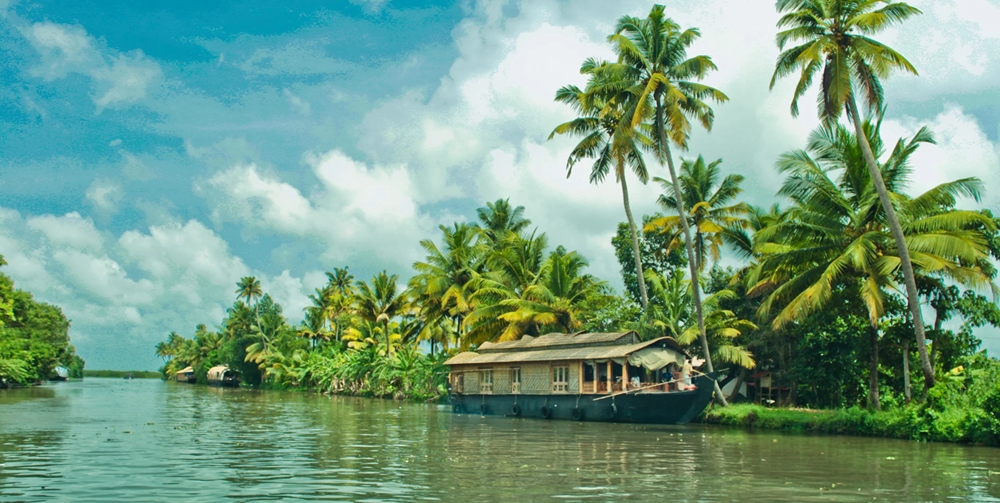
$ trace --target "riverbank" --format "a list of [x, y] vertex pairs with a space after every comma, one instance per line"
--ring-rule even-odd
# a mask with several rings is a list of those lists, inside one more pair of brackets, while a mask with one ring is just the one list
[[997, 417], [979, 408], [953, 409], [941, 412], [921, 403], [884, 411], [872, 412], [856, 407], [836, 411], [778, 408], [769, 408], [757, 405], [738, 404], [723, 408], [715, 408], [706, 412], [703, 416], [704, 423], [754, 429], [793, 432], [808, 432], [838, 435], [877, 437], [929, 441], [961, 443], [991, 446], [1000, 446], [1000, 422]]

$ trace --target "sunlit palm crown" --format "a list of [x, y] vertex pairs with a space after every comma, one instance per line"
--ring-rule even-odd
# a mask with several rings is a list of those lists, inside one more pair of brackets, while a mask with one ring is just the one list
[[[798, 115], [798, 100], [809, 89], [817, 72], [821, 73], [821, 93], [818, 102], [820, 117], [826, 120], [836, 120], [844, 110], [846, 101], [853, 91], [861, 94], [860, 98], [873, 110], [880, 110], [883, 104], [883, 89], [880, 81], [898, 69], [913, 74], [918, 73], [911, 63], [897, 52], [870, 37], [921, 12], [906, 3], [881, 0], [777, 0], [777, 10], [783, 14], [778, 23], [779, 32], [775, 41], [783, 52], [779, 55], [771, 82], [772, 89], [779, 78], [799, 71], [799, 79], [791, 105], [792, 115]], [[785, 50], [788, 44], [798, 44]]]
[[[874, 324], [884, 312], [885, 293], [899, 282], [899, 258], [855, 136], [841, 124], [818, 129], [811, 135], [808, 149], [786, 153], [778, 160], [778, 169], [788, 176], [780, 192], [794, 203], [778, 222], [762, 229], [754, 237], [754, 248], [759, 257], [749, 276], [752, 295], [768, 294], [760, 309], [762, 318], [769, 318], [772, 309], [778, 309], [772, 324], [777, 328], [808, 315], [823, 306], [837, 287], [855, 281], [870, 319]], [[992, 221], [981, 213], [954, 209], [957, 196], [979, 197], [981, 182], [973, 177], [942, 184], [911, 199], [904, 191], [913, 167], [907, 161], [921, 144], [934, 142], [929, 132], [922, 130], [909, 140], [900, 140], [879, 168], [900, 215], [913, 262], [920, 276], [946, 278], [971, 287], [995, 289], [984, 269], [988, 248], [981, 231], [994, 229]], [[865, 125], [871, 144], [881, 158], [882, 148], [878, 123]]]
[[[745, 179], [741, 174], [729, 174], [719, 183], [721, 159], [707, 164], [700, 155], [696, 160], [683, 160], [679, 178], [684, 206], [688, 210], [690, 223], [696, 231], [694, 246], [699, 270], [705, 267], [705, 254], [710, 255], [714, 261], [719, 261], [724, 240], [730, 241], [728, 230], [742, 228], [745, 224], [744, 216], [749, 210], [748, 204], [734, 201], [743, 191], [740, 185]], [[671, 182], [656, 176], [655, 181], [661, 184], [664, 192], [658, 197], [658, 203], [666, 215], [655, 218], [646, 225], [645, 231], [669, 232], [675, 236], [670, 244], [671, 248], [682, 247], [679, 216], [669, 215], [676, 212], [677, 205]]]
[[[642, 122], [659, 117], [654, 113], [658, 104], [663, 107], [662, 124], [657, 125], [667, 138], [682, 148], [686, 148], [691, 129], [689, 117], [699, 122], [707, 129], [711, 129], [714, 119], [714, 111], [704, 100], [727, 101], [728, 97], [719, 90], [696, 81], [704, 79], [709, 72], [718, 69], [709, 56], [701, 55], [687, 58], [687, 49], [700, 35], [699, 30], [692, 28], [684, 30], [673, 20], [665, 17], [663, 5], [655, 5], [647, 18], [624, 16], [618, 20], [613, 34], [608, 39], [619, 58], [616, 64], [607, 65], [599, 73], [601, 85], [592, 91], [608, 97], [608, 103], [626, 102], [627, 106], [625, 117], [630, 118], [631, 128], [637, 128]], [[664, 146], [658, 145], [657, 152], [661, 158], [665, 155]]]

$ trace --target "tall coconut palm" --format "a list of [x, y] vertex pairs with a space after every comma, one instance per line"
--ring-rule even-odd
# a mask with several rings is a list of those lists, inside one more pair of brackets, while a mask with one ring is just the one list
[[[730, 237], [726, 230], [742, 228], [745, 224], [743, 217], [749, 210], [748, 204], [733, 201], [742, 191], [740, 185], [744, 180], [744, 176], [737, 174], [730, 174], [718, 183], [722, 158], [707, 164], [700, 154], [696, 160], [682, 160], [680, 179], [684, 201], [684, 207], [689, 210], [688, 223], [694, 230], [694, 258], [697, 270], [702, 271], [705, 266], [705, 256], [709, 254], [714, 262], [719, 260], [723, 243]], [[645, 230], [679, 234], [680, 226], [680, 216], [664, 216], [652, 220], [648, 223]], [[655, 176], [654, 181], [660, 183], [665, 192], [659, 196], [658, 202], [665, 211], [676, 211], [677, 205], [671, 181]], [[676, 246], [672, 241], [670, 247]]]
[[[472, 297], [478, 308], [468, 315], [466, 322], [470, 327], [467, 333], [466, 344], [477, 344], [487, 341], [500, 341], [515, 340], [526, 334], [537, 336], [551, 331], [570, 332], [580, 327], [581, 302], [602, 287], [604, 283], [581, 271], [587, 266], [586, 260], [575, 252], [568, 252], [560, 246], [553, 252], [529, 274], [521, 276], [532, 278], [529, 284], [518, 285], [510, 281], [503, 281], [503, 274], [494, 274], [479, 280], [477, 284], [478, 288]], [[529, 261], [525, 264], [535, 265], [535, 261]]]
[[[470, 310], [467, 286], [476, 273], [480, 261], [480, 252], [474, 244], [481, 229], [467, 223], [456, 223], [450, 228], [442, 225], [444, 252], [431, 240], [424, 240], [419, 243], [428, 253], [426, 261], [413, 263], [417, 275], [410, 281], [410, 286], [421, 312], [421, 316], [426, 320], [421, 338], [429, 338], [436, 328], [440, 328], [439, 320], [443, 317], [450, 318], [456, 330], [454, 337], [456, 341], [461, 338], [460, 328], [463, 319]], [[433, 351], [434, 338], [430, 338], [432, 346]]]
[[[699, 30], [692, 28], [684, 30], [674, 21], [665, 17], [663, 5], [654, 5], [646, 19], [624, 16], [616, 23], [615, 34], [609, 37], [618, 58], [618, 66], [614, 71], [619, 75], [617, 87], [630, 89], [629, 113], [625, 117], [631, 116], [631, 127], [637, 128], [646, 121], [652, 119], [654, 152], [659, 162], [667, 165], [673, 187], [692, 278], [692, 292], [703, 351], [709, 372], [715, 372], [705, 332], [703, 308], [691, 233], [686, 216], [682, 192], [675, 168], [670, 146], [674, 145], [683, 150], [687, 148], [692, 127], [689, 119], [697, 120], [706, 130], [710, 130], [714, 121], [714, 112], [705, 100], [721, 103], [729, 100], [721, 91], [696, 81], [704, 79], [709, 72], [718, 68], [706, 54], [687, 58], [688, 47], [701, 36]], [[725, 405], [725, 400], [716, 384], [718, 399]]]
[[557, 126], [549, 136], [550, 141], [557, 133], [583, 137], [571, 151], [566, 164], [567, 178], [571, 175], [574, 165], [584, 159], [593, 159], [589, 178], [590, 182], [596, 185], [601, 183], [613, 169], [616, 182], [621, 186], [624, 207], [630, 232], [641, 303], [644, 311], [648, 308], [649, 300], [642, 267], [637, 230], [631, 209], [626, 175], [629, 170], [645, 185], [650, 177], [640, 150], [652, 142], [640, 129], [632, 128], [628, 119], [623, 119], [627, 102], [614, 99], [615, 95], [607, 93], [610, 64], [589, 58], [583, 64], [579, 72], [590, 77], [586, 92], [573, 85], [565, 86], [557, 91], [555, 100], [570, 105], [579, 116], [575, 119]]
[[[389, 324], [392, 319], [404, 313], [408, 308], [406, 292], [400, 292], [397, 285], [398, 276], [394, 274], [390, 275], [385, 270], [372, 277], [371, 284], [361, 281], [356, 282], [357, 294], [357, 314], [362, 320], [383, 325], [383, 337], [390, 338]], [[392, 340], [386, 339], [389, 359], [392, 355]]]
[[[760, 307], [762, 317], [773, 316], [773, 328], [780, 329], [822, 308], [840, 285], [847, 285], [858, 291], [871, 326], [869, 341], [871, 346], [870, 393], [871, 407], [878, 409], [878, 322], [885, 311], [885, 294], [895, 281], [901, 254], [889, 232], [889, 223], [867, 169], [863, 149], [853, 132], [838, 124], [817, 129], [811, 136], [808, 150], [785, 153], [778, 161], [778, 169], [788, 175], [780, 192], [794, 203], [784, 221], [760, 230], [754, 237], [756, 249], [763, 251], [760, 273], [748, 276], [753, 286], [750, 293], [771, 291]], [[893, 199], [898, 202], [913, 259], [921, 275], [946, 279], [979, 288], [993, 286], [979, 265], [989, 252], [984, 237], [976, 228], [993, 224], [979, 213], [953, 209], [958, 195], [968, 195], [978, 199], [981, 183], [975, 178], [962, 179], [940, 185], [912, 199], [903, 192], [912, 169], [907, 161], [920, 145], [934, 141], [925, 129], [908, 141], [900, 140], [886, 160], [879, 168]], [[878, 122], [862, 127], [868, 135], [867, 143], [883, 154]]]
[[[793, 95], [791, 110], [793, 116], [798, 115], [798, 99], [807, 92], [817, 72], [823, 71], [818, 102], [820, 118], [826, 122], [836, 122], [846, 110], [859, 139], [867, 168], [876, 190], [899, 254], [899, 265], [903, 273], [908, 304], [911, 314], [926, 390], [934, 385], [934, 373], [926, 350], [925, 333], [912, 261], [903, 230], [880, 172], [877, 159], [862, 130], [863, 125], [856, 98], [858, 91], [870, 110], [881, 110], [883, 106], [883, 89], [880, 81], [898, 70], [916, 75], [917, 71], [909, 61], [896, 51], [870, 37], [922, 12], [906, 3], [883, 0], [778, 0], [775, 7], [783, 15], [778, 22], [777, 45], [783, 52], [778, 56], [771, 84], [772, 89], [778, 79], [799, 71], [799, 80]], [[785, 50], [789, 43], [800, 44]]]
[[530, 225], [531, 221], [523, 217], [525, 209], [523, 206], [511, 206], [508, 199], [499, 199], [494, 202], [487, 202], [485, 207], [481, 207], [476, 210], [479, 221], [478, 226], [482, 232], [482, 236], [486, 244], [495, 246], [507, 240], [513, 235], [518, 235]]
[[236, 293], [237, 295], [237, 300], [243, 299], [249, 305], [254, 304], [256, 323], [258, 329], [265, 341], [268, 339], [261, 328], [258, 301], [263, 295], [261, 285], [258, 279], [253, 276], [247, 276], [241, 278], [237, 285]]

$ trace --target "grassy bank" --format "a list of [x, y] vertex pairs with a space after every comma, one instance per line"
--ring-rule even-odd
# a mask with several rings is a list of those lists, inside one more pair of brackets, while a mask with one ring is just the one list
[[977, 354], [964, 359], [965, 364], [939, 376], [937, 383], [922, 399], [906, 405], [895, 399], [882, 402], [890, 405], [881, 411], [873, 412], [858, 407], [836, 410], [819, 411], [798, 409], [769, 408], [744, 404], [723, 408], [715, 408], [702, 415], [706, 423], [759, 429], [882, 437], [918, 440], [968, 443], [1000, 447], [1000, 361], [989, 358], [984, 354]]
[[134, 378], [162, 378], [163, 376], [160, 372], [154, 371], [147, 371], [133, 370], [127, 371], [105, 370], [83, 370], [83, 377], [110, 378], [122, 378], [127, 374], [132, 374]]

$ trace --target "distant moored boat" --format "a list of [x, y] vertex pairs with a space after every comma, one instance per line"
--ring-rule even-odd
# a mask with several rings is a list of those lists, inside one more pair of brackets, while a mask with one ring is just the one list
[[69, 376], [69, 372], [67, 368], [63, 366], [56, 366], [54, 370], [57, 374], [49, 380], [56, 381], [66, 381]]
[[192, 367], [189, 366], [179, 371], [175, 374], [175, 380], [178, 382], [196, 383], [196, 378], [195, 373]]
[[239, 384], [238, 373], [230, 369], [225, 365], [219, 365], [209, 369], [207, 376], [207, 381], [210, 386], [231, 387], [237, 387]]

